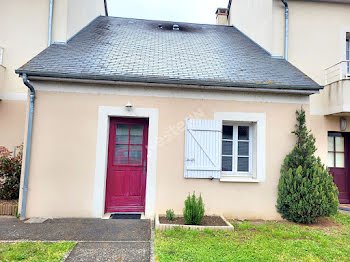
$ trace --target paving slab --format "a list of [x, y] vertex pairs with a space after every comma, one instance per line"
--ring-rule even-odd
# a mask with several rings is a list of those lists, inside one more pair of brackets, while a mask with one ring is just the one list
[[150, 243], [148, 242], [104, 242], [105, 243], [97, 242], [87, 242], [83, 243], [78, 243], [64, 262], [71, 262], [94, 261], [98, 262], [100, 261], [107, 262], [111, 261], [116, 262], [142, 262], [150, 260]]
[[0, 240], [11, 241], [21, 240], [40, 241], [108, 241], [149, 241], [151, 236], [151, 225], [150, 220], [119, 220], [110, 219], [106, 220], [98, 219], [81, 219], [77, 218], [61, 219], [48, 219], [42, 223], [27, 223], [15, 218], [4, 218], [0, 217]]

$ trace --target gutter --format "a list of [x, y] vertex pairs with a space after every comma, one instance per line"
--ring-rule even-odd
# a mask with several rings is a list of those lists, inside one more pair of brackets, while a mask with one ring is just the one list
[[323, 89], [323, 86], [321, 86], [317, 89], [299, 89], [275, 88], [251, 86], [234, 85], [228, 86], [203, 85], [199, 84], [187, 84], [176, 82], [178, 83], [163, 83], [147, 82], [125, 81], [112, 80], [94, 79], [65, 78], [53, 77], [34, 76], [30, 76], [30, 80], [44, 81], [63, 82], [91, 84], [111, 85], [125, 87], [133, 87], [156, 88], [171, 88], [192, 89], [201, 90], [224, 91], [249, 92], [266, 93], [286, 94], [305, 95], [311, 95], [317, 93], [319, 93], [319, 89]]
[[285, 33], [284, 50], [284, 56], [285, 60], [288, 60], [288, 48], [289, 30], [289, 7], [287, 1], [288, 0], [281, 0], [285, 7]]
[[105, 16], [108, 16], [108, 11], [107, 4], [107, 0], [104, 0], [104, 6], [105, 12]]
[[48, 46], [50, 46], [52, 41], [52, 29], [53, 13], [53, 0], [48, 0], [50, 1], [49, 6], [49, 17], [48, 34]]
[[23, 180], [22, 197], [21, 213], [20, 216], [23, 220], [26, 216], [27, 193], [28, 191], [28, 181], [29, 171], [31, 152], [32, 136], [33, 116], [34, 110], [35, 90], [33, 86], [29, 83], [27, 76], [27, 74], [22, 74], [23, 83], [29, 88], [30, 92], [30, 101], [29, 112], [28, 121], [26, 149], [25, 163], [25, 167]]

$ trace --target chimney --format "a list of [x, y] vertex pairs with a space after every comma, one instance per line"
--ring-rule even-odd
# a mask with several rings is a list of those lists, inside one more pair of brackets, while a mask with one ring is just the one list
[[216, 25], [223, 25], [227, 26], [228, 24], [228, 13], [229, 9], [227, 8], [218, 8], [216, 11]]

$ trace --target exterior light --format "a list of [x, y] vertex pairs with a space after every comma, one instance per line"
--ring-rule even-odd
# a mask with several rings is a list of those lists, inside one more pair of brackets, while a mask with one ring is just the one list
[[131, 111], [133, 107], [133, 106], [129, 101], [125, 106], [125, 107], [127, 111]]
[[341, 131], [345, 131], [347, 128], [347, 122], [346, 118], [342, 117], [340, 119], [340, 129]]

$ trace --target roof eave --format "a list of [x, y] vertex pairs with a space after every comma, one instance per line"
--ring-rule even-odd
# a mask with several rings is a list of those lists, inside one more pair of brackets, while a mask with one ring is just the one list
[[77, 74], [66, 74], [54, 73], [46, 72], [48, 73], [20, 70], [16, 70], [15, 72], [20, 75], [26, 73], [30, 80], [62, 81], [70, 82], [93, 83], [127, 85], [165, 86], [170, 87], [177, 87], [197, 89], [226, 90], [234, 91], [234, 90], [263, 92], [303, 94], [308, 95], [318, 93], [320, 89], [323, 89], [323, 86], [307, 86], [287, 85], [268, 83], [252, 83], [232, 82], [210, 81], [186, 79], [168, 79], [145, 77], [115, 76], [106, 76], [87, 74], [89, 75]]

